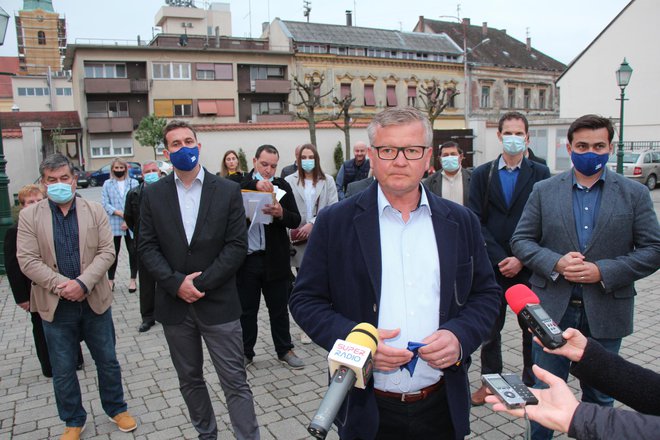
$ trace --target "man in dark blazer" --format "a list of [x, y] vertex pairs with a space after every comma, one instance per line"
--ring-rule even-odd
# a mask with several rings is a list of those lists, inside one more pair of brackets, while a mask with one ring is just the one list
[[[368, 129], [371, 146], [368, 151], [377, 182], [359, 194], [324, 209], [317, 218], [290, 301], [292, 315], [301, 328], [319, 345], [329, 351], [337, 339], [344, 339], [358, 322], [369, 322], [378, 328], [380, 341], [375, 356], [375, 374], [365, 390], [353, 388], [335, 420], [341, 439], [397, 439], [444, 438], [461, 439], [469, 434], [469, 390], [467, 373], [471, 354], [488, 334], [498, 310], [500, 294], [485, 250], [478, 220], [469, 210], [440, 198], [424, 189], [420, 182], [431, 156], [432, 130], [427, 118], [415, 108], [390, 108], [375, 116]], [[423, 343], [413, 373], [401, 368], [414, 358], [407, 348], [408, 341]]]
[[299, 226], [301, 219], [292, 189], [285, 179], [275, 177], [279, 156], [278, 150], [273, 145], [262, 145], [257, 150], [253, 159], [253, 169], [240, 184], [243, 189], [272, 192], [276, 187], [285, 192], [283, 196], [273, 204], [266, 205], [264, 213], [273, 217], [271, 224], [250, 224], [248, 231], [248, 254], [238, 273], [238, 289], [243, 311], [241, 317], [244, 351], [246, 365], [250, 365], [255, 355], [254, 349], [257, 339], [258, 327], [257, 323], [261, 295], [263, 294], [268, 310], [272, 337], [278, 359], [289, 368], [300, 369], [304, 367], [304, 363], [294, 352], [290, 332], [288, 307], [289, 289], [291, 273], [290, 256], [290, 243], [286, 228], [294, 229]]
[[365, 190], [376, 180], [371, 176], [364, 179], [357, 181], [349, 183], [346, 190], [345, 197], [347, 198], [357, 194]]
[[141, 208], [139, 252], [141, 260], [156, 282], [155, 319], [161, 322], [179, 380], [181, 392], [189, 410], [191, 421], [202, 439], [217, 439], [217, 426], [214, 412], [203, 374], [202, 338], [206, 345], [222, 386], [235, 436], [242, 439], [259, 439], [259, 433], [252, 396], [243, 362], [240, 319], [241, 307], [237, 292], [235, 275], [247, 252], [245, 217], [239, 185], [227, 179], [217, 177], [203, 169], [199, 163], [200, 144], [193, 129], [186, 122], [172, 121], [164, 129], [165, 157], [173, 163], [174, 172], [144, 189]]
[[[529, 142], [528, 133], [528, 120], [519, 112], [507, 112], [499, 120], [497, 136], [502, 146], [502, 153], [499, 157], [476, 168], [473, 172], [470, 186], [468, 207], [480, 218], [489, 258], [494, 269], [497, 281], [503, 292], [515, 284], [527, 284], [531, 273], [512, 253], [509, 242], [535, 183], [550, 177], [549, 168], [524, 158], [524, 152]], [[484, 343], [481, 352], [481, 374], [502, 373], [501, 332], [504, 325], [506, 313], [506, 303], [503, 298], [499, 316], [488, 341]], [[531, 336], [524, 324], [519, 322], [522, 331], [523, 381], [530, 386], [535, 382], [531, 368]], [[472, 396], [472, 404], [481, 405], [485, 402], [486, 386], [481, 386]]]
[[[535, 186], [511, 242], [514, 254], [533, 271], [530, 283], [534, 292], [538, 295], [545, 310], [561, 329], [572, 327], [597, 341], [608, 351], [617, 353], [623, 337], [632, 334], [635, 290], [634, 282], [655, 272], [660, 266], [660, 229], [648, 189], [640, 184], [608, 170], [606, 164], [612, 150], [613, 128], [609, 119], [593, 115], [587, 115], [577, 119], [569, 128], [567, 150], [575, 167]], [[533, 351], [534, 363], [565, 380], [568, 375], [570, 363], [567, 359], [546, 353], [534, 344]], [[582, 384], [582, 401], [612, 406], [612, 398]], [[552, 432], [535, 424], [531, 433], [534, 439], [550, 439]]]
[[[435, 194], [446, 199], [451, 200], [464, 206], [468, 204], [471, 175], [471, 171], [462, 168], [462, 162], [464, 158], [463, 152], [457, 142], [449, 141], [440, 145], [439, 154], [443, 168], [422, 181]], [[443, 181], [445, 181], [445, 185], [443, 189]]]

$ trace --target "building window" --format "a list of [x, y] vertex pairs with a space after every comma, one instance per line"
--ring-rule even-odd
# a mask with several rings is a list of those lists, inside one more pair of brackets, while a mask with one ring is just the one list
[[447, 88], [446, 91], [446, 95], [447, 107], [450, 108], [454, 108], [455, 106], [455, 102], [456, 90], [452, 88]]
[[40, 87], [34, 88], [36, 87], [18, 87], [17, 91], [19, 96], [49, 96], [50, 93], [49, 88], [45, 87], [45, 88]]
[[279, 115], [283, 114], [284, 102], [251, 102], [251, 109], [252, 115]]
[[219, 100], [198, 100], [198, 113], [201, 115], [215, 115], [225, 117], [230, 116], [234, 116], [234, 99], [221, 99]]
[[72, 90], [70, 87], [67, 87], [63, 88], [56, 88], [56, 95], [59, 96], [71, 96], [72, 94]]
[[88, 103], [88, 117], [93, 118], [100, 118], [129, 117], [128, 101], [92, 101]]
[[376, 104], [374, 90], [374, 85], [372, 84], [365, 84], [364, 87], [364, 105], [367, 106], [375, 106]]
[[342, 83], [340, 87], [340, 95], [341, 99], [343, 99], [347, 97], [347, 96], [351, 94], [351, 84]]
[[90, 63], [84, 65], [85, 75], [86, 78], [127, 78], [126, 69], [126, 65], [118, 63]]
[[407, 102], [408, 106], [416, 107], [417, 101], [417, 86], [408, 86], [407, 93]]
[[132, 138], [112, 138], [108, 139], [90, 139], [91, 154], [93, 158], [117, 157], [120, 156], [133, 156], [133, 143]]
[[397, 106], [397, 102], [396, 89], [394, 85], [388, 85], [386, 90], [386, 94], [387, 106], [390, 107], [395, 107]]
[[250, 67], [250, 80], [252, 81], [256, 80], [275, 79], [284, 79], [284, 67], [280, 66], [262, 66], [254, 65]]
[[172, 62], [170, 63], [152, 63], [152, 77], [156, 80], [191, 80], [190, 63], [182, 63]]
[[480, 104], [481, 108], [489, 108], [491, 107], [490, 102], [490, 86], [482, 86], [481, 91], [481, 100]]
[[523, 100], [523, 105], [525, 109], [529, 109], [530, 107], [531, 93], [531, 89], [527, 88], [524, 89]]
[[215, 80], [215, 72], [212, 65], [206, 64], [198, 64], [196, 71], [196, 80]]
[[507, 107], [511, 109], [516, 108], [516, 89], [512, 87], [509, 87], [507, 91]]
[[539, 103], [538, 107], [543, 110], [546, 109], [546, 90], [544, 89], [540, 89], [539, 92]]
[[44, 31], [38, 31], [38, 44], [41, 45], [46, 45], [46, 36]]
[[160, 117], [189, 117], [193, 116], [192, 111], [192, 100], [154, 100], [154, 113]]

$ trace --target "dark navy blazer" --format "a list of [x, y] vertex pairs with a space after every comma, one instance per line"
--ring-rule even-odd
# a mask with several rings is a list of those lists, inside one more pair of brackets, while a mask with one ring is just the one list
[[[319, 345], [329, 351], [337, 339], [344, 339], [358, 322], [369, 322], [377, 327], [382, 277], [377, 187], [375, 182], [362, 193], [330, 206], [320, 212], [311, 235], [290, 302], [292, 315], [301, 328]], [[469, 434], [469, 414], [470, 410], [468, 372], [470, 361], [469, 357], [488, 335], [498, 313], [501, 293], [487, 255], [478, 219], [468, 209], [434, 195], [427, 189], [440, 264], [440, 293], [439, 328], [453, 332], [460, 342], [463, 352], [463, 361], [459, 366], [444, 371], [451, 416], [457, 439]], [[342, 439], [373, 439], [378, 430], [378, 415], [372, 380], [366, 390], [353, 389], [346, 400], [335, 421]]]

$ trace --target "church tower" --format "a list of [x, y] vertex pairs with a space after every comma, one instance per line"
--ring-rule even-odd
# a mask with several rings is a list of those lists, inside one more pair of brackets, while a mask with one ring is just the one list
[[54, 73], [62, 70], [62, 61], [66, 48], [66, 23], [64, 18], [60, 18], [60, 14], [54, 11], [52, 0], [24, 0], [23, 7], [15, 18], [16, 26], [19, 62], [19, 75], [42, 75], [47, 73], [49, 66]]

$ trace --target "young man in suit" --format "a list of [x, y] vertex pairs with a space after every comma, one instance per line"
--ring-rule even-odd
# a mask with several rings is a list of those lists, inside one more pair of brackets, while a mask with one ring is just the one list
[[[329, 351], [337, 339], [344, 339], [358, 322], [368, 322], [377, 327], [380, 339], [375, 357], [374, 379], [364, 390], [353, 388], [335, 420], [341, 439], [461, 439], [469, 434], [469, 390], [467, 374], [471, 354], [488, 334], [498, 310], [500, 293], [484, 248], [478, 220], [468, 209], [446, 201], [427, 191], [420, 182], [431, 158], [432, 130], [429, 121], [419, 110], [410, 107], [388, 109], [376, 115], [368, 128], [370, 147], [368, 152], [377, 182], [359, 194], [324, 209], [317, 218], [290, 302], [291, 311], [297, 323], [318, 344]], [[407, 348], [409, 342], [422, 343], [413, 373], [403, 367], [416, 356]]]
[[[488, 255], [503, 293], [512, 286], [518, 284], [527, 284], [531, 273], [512, 253], [509, 242], [535, 183], [550, 177], [549, 168], [524, 158], [524, 153], [529, 142], [528, 133], [528, 121], [520, 112], [507, 112], [499, 120], [497, 136], [502, 146], [502, 154], [496, 159], [479, 166], [473, 171], [470, 186], [468, 207], [480, 218]], [[481, 349], [481, 374], [502, 373], [501, 333], [505, 320], [507, 304], [503, 296], [499, 315], [490, 336]], [[531, 358], [532, 338], [525, 325], [519, 322], [521, 328], [523, 363], [523, 381], [530, 386], [534, 383]], [[484, 405], [487, 388], [482, 385], [471, 397], [473, 405]]]
[[181, 392], [190, 414], [191, 421], [201, 439], [216, 439], [218, 430], [210, 396], [204, 379], [202, 339], [206, 345], [224, 393], [234, 434], [238, 439], [259, 439], [259, 433], [252, 396], [243, 362], [240, 319], [241, 309], [234, 276], [245, 256], [247, 245], [243, 204], [238, 184], [210, 173], [199, 164], [200, 144], [192, 127], [183, 121], [172, 121], [164, 129], [165, 157], [171, 161], [175, 172], [144, 188], [141, 207], [139, 253], [141, 261], [156, 281], [155, 319], [161, 322], [179, 380]]
[[107, 280], [106, 272], [115, 259], [112, 235], [106, 213], [100, 204], [75, 197], [76, 177], [72, 163], [63, 155], [56, 153], [46, 158], [40, 165], [41, 182], [47, 189], [47, 198], [23, 210], [19, 218], [17, 254], [21, 270], [32, 282], [30, 309], [40, 313], [52, 368], [54, 392], [59, 416], [66, 424], [61, 440], [77, 440], [84, 429], [87, 415], [82, 403], [81, 392], [76, 370], [79, 341], [84, 339], [94, 359], [98, 373], [99, 392], [103, 409], [122, 432], [129, 432], [137, 428], [137, 422], [128, 414], [121, 379], [121, 369], [116, 357], [114, 329], [111, 310], [113, 295]]
[[[609, 119], [594, 115], [586, 115], [575, 120], [569, 128], [567, 149], [574, 168], [535, 186], [511, 241], [514, 254], [534, 272], [529, 282], [547, 313], [563, 329], [572, 327], [597, 341], [610, 352], [617, 353], [623, 337], [633, 332], [634, 282], [655, 272], [660, 266], [660, 229], [648, 189], [640, 184], [608, 170], [606, 165], [612, 150], [613, 128]], [[533, 352], [534, 363], [565, 380], [568, 375], [570, 363], [567, 359], [544, 352], [538, 345], [534, 343]], [[611, 398], [583, 384], [582, 401], [612, 406]], [[534, 439], [550, 439], [553, 432], [534, 423], [531, 434]], [[545, 386], [537, 380], [537, 387]]]
[[463, 151], [455, 141], [449, 141], [440, 145], [439, 152], [442, 168], [424, 180], [423, 183], [427, 185], [430, 190], [439, 196], [460, 204], [466, 207], [469, 197], [469, 190], [471, 175], [471, 171], [462, 168], [462, 162], [464, 158]]
[[253, 159], [253, 170], [246, 176], [241, 185], [244, 189], [273, 192], [275, 186], [285, 192], [281, 199], [272, 204], [265, 205], [264, 213], [273, 216], [272, 224], [250, 224], [248, 231], [248, 247], [247, 256], [238, 274], [238, 288], [243, 310], [241, 319], [245, 360], [246, 365], [252, 364], [255, 354], [254, 349], [257, 339], [257, 321], [261, 295], [263, 293], [269, 315], [272, 337], [278, 360], [291, 369], [304, 369], [304, 362], [294, 353], [289, 326], [288, 298], [291, 273], [290, 254], [290, 243], [286, 228], [295, 229], [300, 225], [301, 219], [291, 187], [284, 179], [275, 176], [279, 158], [278, 150], [273, 145], [262, 145], [257, 150]]

